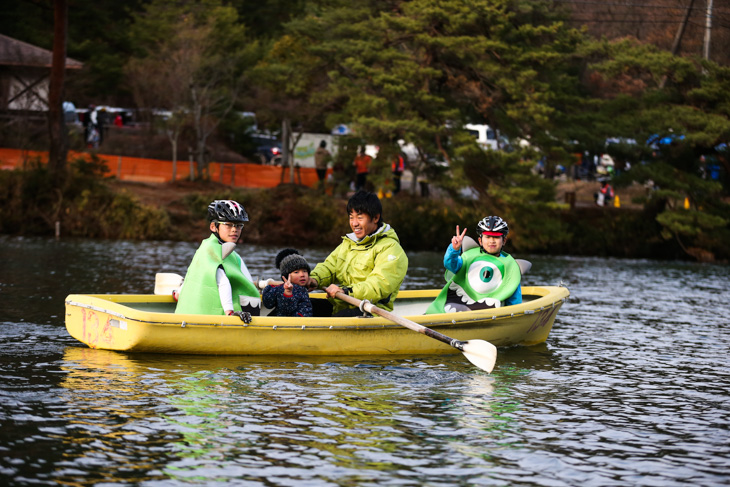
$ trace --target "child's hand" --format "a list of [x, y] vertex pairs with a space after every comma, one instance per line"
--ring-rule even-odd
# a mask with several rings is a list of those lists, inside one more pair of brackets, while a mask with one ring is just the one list
[[452, 237], [451, 244], [454, 249], [455, 250], [459, 250], [461, 247], [463, 239], [467, 230], [466, 227], [463, 232], [460, 233], [460, 229], [458, 224], [456, 227], [456, 235]]
[[249, 324], [251, 323], [252, 317], [251, 313], [247, 312], [239, 311], [231, 311], [227, 314], [238, 316], [244, 323]]
[[289, 276], [282, 276], [283, 280], [284, 294], [290, 297], [293, 293], [293, 285], [288, 277]]

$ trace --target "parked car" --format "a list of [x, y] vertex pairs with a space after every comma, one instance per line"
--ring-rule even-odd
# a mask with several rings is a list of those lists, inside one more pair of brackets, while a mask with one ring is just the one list
[[251, 134], [251, 139], [256, 147], [254, 155], [262, 165], [282, 165], [282, 148], [281, 143], [276, 136], [260, 133]]
[[484, 124], [465, 124], [465, 129], [476, 138], [478, 143], [483, 149], [496, 150], [498, 147], [496, 132], [488, 125]]

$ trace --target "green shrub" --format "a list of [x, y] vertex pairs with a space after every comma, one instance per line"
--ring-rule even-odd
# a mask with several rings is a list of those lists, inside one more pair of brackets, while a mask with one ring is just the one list
[[30, 235], [53, 235], [58, 221], [64, 235], [95, 238], [110, 238], [147, 239], [179, 237], [173, 233], [168, 213], [163, 210], [141, 204], [134, 196], [126, 193], [116, 193], [110, 190], [102, 178], [107, 169], [96, 155], [78, 157], [71, 162], [65, 184], [59, 185], [45, 166], [37, 160], [30, 161], [29, 170], [0, 171], [0, 231], [4, 233]]

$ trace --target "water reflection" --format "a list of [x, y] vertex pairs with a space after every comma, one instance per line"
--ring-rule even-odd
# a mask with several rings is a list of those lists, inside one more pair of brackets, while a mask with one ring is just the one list
[[[488, 416], [498, 416], [501, 409], [492, 407], [488, 400], [494, 390], [494, 379], [486, 375], [475, 375], [439, 362], [374, 360], [340, 362], [312, 361], [305, 362], [236, 358], [157, 356], [133, 357], [115, 352], [69, 347], [64, 354], [62, 370], [68, 373], [60, 385], [66, 390], [62, 396], [68, 403], [68, 430], [75, 433], [65, 439], [71, 465], [81, 466], [95, 458], [116, 465], [115, 454], [144, 456], [141, 450], [158, 450], [166, 459], [164, 468], [156, 474], [142, 462], [136, 465], [137, 480], [170, 479], [190, 481], [222, 481], [233, 478], [262, 478], [285, 483], [293, 476], [301, 480], [329, 479], [341, 486], [349, 481], [408, 476], [402, 468], [442, 468], [456, 461], [451, 445], [457, 445], [475, 429], [481, 431], [495, 429]], [[60, 475], [64, 481], [86, 483], [100, 480], [94, 476]], [[110, 468], [107, 463], [105, 482], [120, 477], [123, 464]], [[413, 453], [425, 449], [429, 454], [414, 460]], [[463, 455], [473, 455], [469, 448], [457, 447]]]
[[[156, 271], [183, 273], [197, 245], [170, 242], [119, 242], [0, 238], [0, 485], [127, 485], [162, 486], [225, 483], [250, 486], [297, 485], [663, 485], [726, 485], [730, 479], [730, 392], [726, 358], [730, 345], [729, 266], [673, 262], [564, 257], [523, 256], [534, 263], [525, 285], [567, 283], [573, 298], [562, 307], [546, 345], [500, 349], [495, 370], [490, 376], [472, 367], [461, 355], [389, 358], [213, 357], [126, 354], [85, 348], [65, 333], [62, 302], [68, 293], [151, 292]], [[441, 253], [413, 253], [407, 288], [436, 287], [442, 282]], [[254, 275], [274, 276], [273, 259], [279, 249], [241, 245]], [[302, 250], [312, 264], [326, 257], [326, 250]]]

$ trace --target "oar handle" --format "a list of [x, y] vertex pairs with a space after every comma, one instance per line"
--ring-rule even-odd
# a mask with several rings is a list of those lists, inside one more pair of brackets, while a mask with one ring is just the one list
[[264, 279], [260, 280], [255, 278], [254, 283], [258, 288], [263, 290], [263, 289], [269, 285], [276, 286], [282, 285], [284, 281], [276, 281], [272, 279]]

